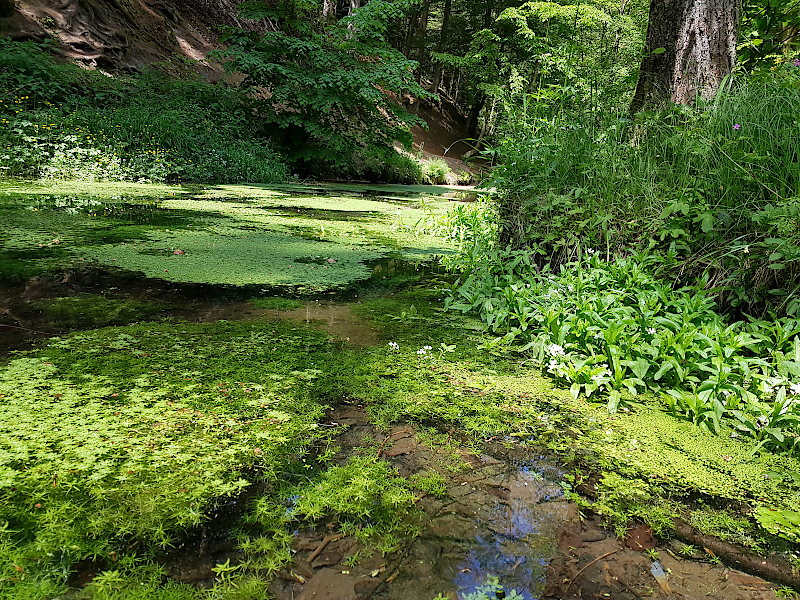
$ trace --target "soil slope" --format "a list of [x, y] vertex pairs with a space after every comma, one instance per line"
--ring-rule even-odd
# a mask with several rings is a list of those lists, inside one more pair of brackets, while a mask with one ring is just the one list
[[76, 60], [90, 67], [137, 70], [148, 64], [176, 56], [200, 62], [196, 67], [206, 75], [220, 77], [223, 72], [220, 64], [207, 59], [207, 54], [218, 46], [219, 26], [234, 25], [253, 30], [266, 29], [266, 23], [244, 20], [236, 16], [237, 0], [19, 0], [16, 4], [17, 10], [12, 17], [0, 20], [0, 34], [14, 39], [43, 41], [48, 38], [56, 40], [65, 57]]

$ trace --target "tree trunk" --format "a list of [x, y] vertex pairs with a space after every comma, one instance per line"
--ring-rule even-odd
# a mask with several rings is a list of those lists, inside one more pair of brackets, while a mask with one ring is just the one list
[[423, 70], [423, 66], [426, 55], [426, 40], [429, 12], [430, 0], [424, 0], [421, 12], [419, 17], [415, 36], [418, 41], [417, 61], [419, 65], [416, 76], [417, 83], [421, 82]]
[[[445, 0], [440, 39], [437, 50], [440, 53], [444, 53], [446, 48], [447, 34], [451, 11], [452, 0]], [[431, 91], [437, 94], [442, 78], [443, 66], [438, 60], [435, 64], [432, 79], [432, 84]]]
[[0, 0], [0, 18], [8, 18], [14, 15], [15, 11], [15, 7], [14, 0]]
[[732, 72], [735, 66], [740, 4], [738, 0], [651, 0], [646, 42], [647, 54], [642, 61], [635, 93], [631, 103], [631, 112], [664, 104], [668, 101], [680, 104], [692, 104], [699, 95], [705, 99], [712, 98], [726, 76]]
[[352, 15], [360, 6], [360, 0], [350, 0], [349, 4], [348, 15], [348, 16], [352, 16]]
[[417, 27], [417, 23], [419, 16], [416, 12], [410, 16], [409, 21], [409, 26], [406, 37], [403, 53], [406, 58], [409, 59], [411, 58], [411, 53], [413, 46], [414, 33]]
[[323, 0], [323, 7], [322, 16], [325, 21], [331, 21], [335, 18], [336, 12], [336, 4], [335, 0]]
[[467, 118], [466, 124], [466, 128], [470, 136], [474, 136], [477, 132], [478, 121], [480, 112], [485, 104], [486, 96], [483, 92], [478, 92], [474, 100]]

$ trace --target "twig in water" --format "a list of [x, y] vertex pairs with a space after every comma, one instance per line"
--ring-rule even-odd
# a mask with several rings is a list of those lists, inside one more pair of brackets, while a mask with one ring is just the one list
[[344, 536], [341, 534], [330, 534], [324, 538], [316, 549], [306, 560], [309, 565], [314, 559], [318, 557], [327, 545], [331, 542], [336, 541], [342, 538]]
[[578, 572], [571, 580], [564, 592], [564, 595], [568, 591], [574, 581], [588, 568], [600, 560], [607, 557], [620, 551], [620, 549], [606, 553], [600, 556], [593, 560], [582, 568]]

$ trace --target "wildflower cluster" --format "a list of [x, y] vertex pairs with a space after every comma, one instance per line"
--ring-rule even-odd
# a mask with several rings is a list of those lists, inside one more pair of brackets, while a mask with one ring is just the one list
[[489, 344], [515, 345], [571, 390], [574, 397], [607, 394], [609, 411], [625, 410], [626, 399], [647, 391], [660, 393], [672, 413], [716, 432], [725, 424], [764, 443], [768, 449], [782, 449], [790, 453], [800, 452], [800, 319], [782, 319], [727, 325], [715, 311], [714, 303], [703, 290], [677, 290], [649, 275], [645, 266], [647, 256], [636, 256], [605, 264], [595, 253], [582, 263], [572, 264], [558, 276], [507, 265], [523, 264], [510, 258], [480, 264], [454, 291], [445, 306], [466, 311], [476, 307], [489, 327], [504, 334]]

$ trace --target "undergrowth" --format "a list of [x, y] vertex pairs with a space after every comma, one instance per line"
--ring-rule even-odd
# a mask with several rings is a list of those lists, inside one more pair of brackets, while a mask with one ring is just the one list
[[50, 43], [16, 42], [6, 38], [0, 39], [0, 132], [0, 176], [39, 179], [75, 179], [88, 181], [187, 182], [229, 183], [240, 182], [277, 183], [301, 176], [360, 179], [401, 183], [418, 183], [423, 179], [419, 162], [386, 146], [367, 144], [337, 155], [335, 164], [322, 159], [308, 160], [304, 149], [267, 118], [255, 118], [257, 101], [246, 89], [206, 83], [181, 64], [185, 77], [174, 79], [175, 65], [168, 63], [151, 65], [138, 75], [83, 70], [74, 65], [57, 63], [49, 54], [57, 51]]

